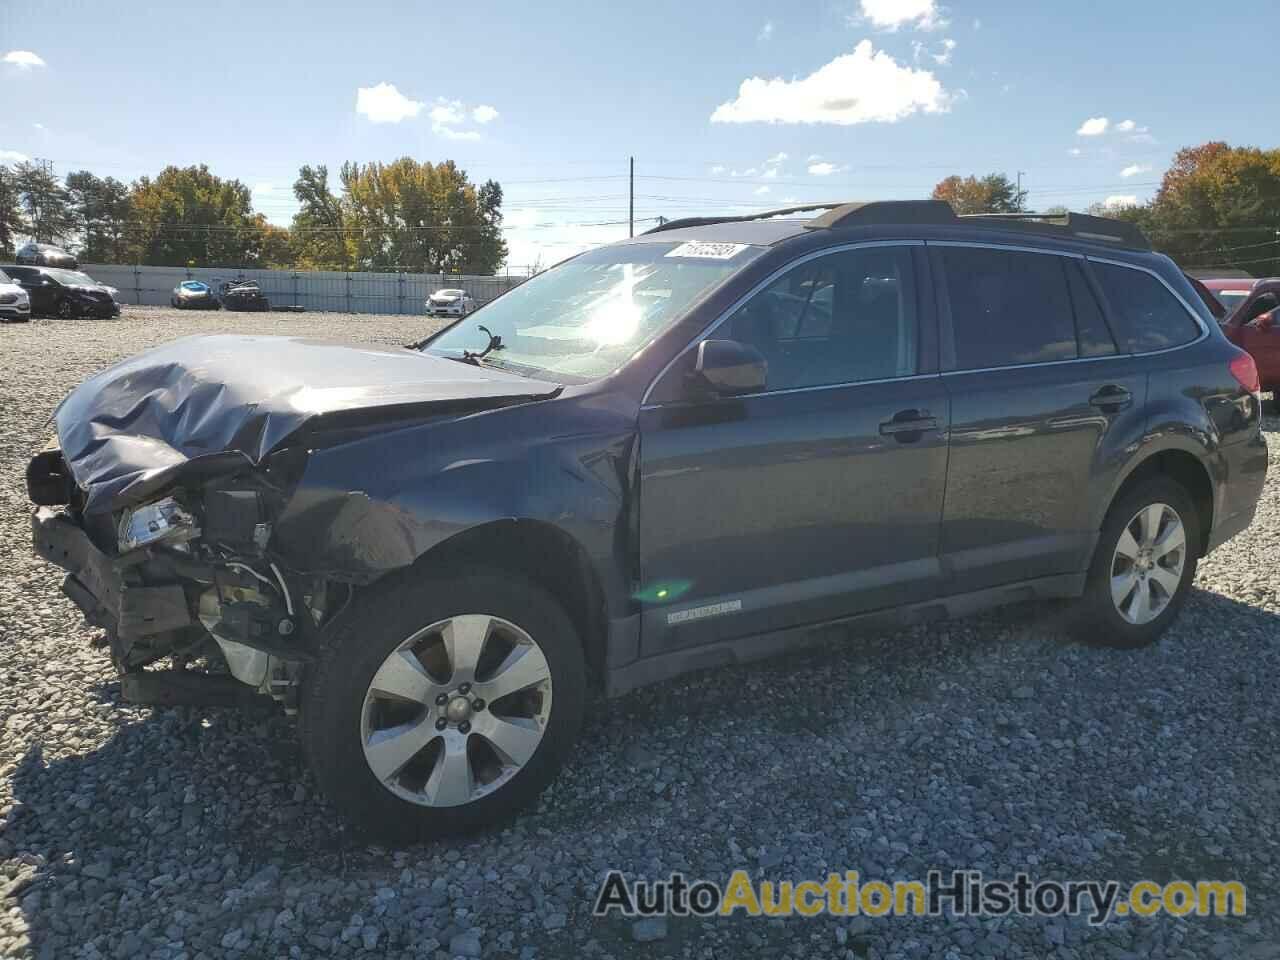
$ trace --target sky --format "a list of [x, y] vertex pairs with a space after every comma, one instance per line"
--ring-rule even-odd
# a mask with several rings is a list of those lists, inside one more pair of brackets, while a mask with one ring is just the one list
[[397, 0], [279, 2], [222, 0], [215, 6], [121, 1], [0, 5], [0, 162], [48, 158], [60, 176], [78, 168], [128, 181], [172, 165], [202, 164], [252, 187], [255, 209], [286, 225], [297, 207], [290, 188], [302, 164], [328, 164], [333, 184], [342, 161], [454, 160], [477, 182], [492, 178], [504, 186], [504, 220], [512, 270], [549, 265], [579, 250], [628, 235], [628, 158], [634, 156], [637, 233], [664, 217], [748, 212], [807, 202], [924, 197], [945, 175], [999, 172], [1023, 181], [1031, 209], [1148, 199], [1176, 149], [1214, 139], [1271, 148], [1280, 145], [1280, 96], [1266, 39], [1256, 60], [1246, 58], [1251, 38], [1280, 36], [1278, 0], [1239, 0], [1210, 8], [1183, 0], [1058, 3], [998, 0], [862, 0], [581, 3], [415, 3]]

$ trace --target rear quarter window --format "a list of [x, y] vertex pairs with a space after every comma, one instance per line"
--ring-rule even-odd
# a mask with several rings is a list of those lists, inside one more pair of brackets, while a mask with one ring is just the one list
[[1200, 334], [1200, 328], [1186, 306], [1155, 276], [1139, 269], [1092, 261], [1091, 266], [1108, 304], [1116, 334], [1123, 350], [1132, 353], [1145, 353], [1179, 346], [1195, 340]]

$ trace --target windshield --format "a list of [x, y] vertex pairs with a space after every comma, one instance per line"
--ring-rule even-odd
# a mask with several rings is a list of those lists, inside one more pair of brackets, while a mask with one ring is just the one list
[[445, 297], [460, 297], [464, 295], [464, 291], [456, 289], [443, 289], [436, 292], [433, 296], [444, 298]]
[[1235, 310], [1249, 296], [1251, 291], [1247, 289], [1233, 289], [1218, 290], [1215, 295], [1220, 302], [1224, 305], [1229, 313]]
[[207, 289], [206, 285], [200, 282], [192, 281], [186, 281], [181, 284], [181, 287], [186, 290], [194, 292], [203, 292]]
[[71, 270], [54, 268], [46, 268], [44, 272], [52, 278], [65, 285], [79, 285], [98, 286], [95, 281], [87, 275], [81, 272]]
[[761, 253], [761, 248], [738, 244], [685, 244], [653, 242], [606, 247], [582, 255], [534, 277], [434, 338], [424, 349], [440, 355], [461, 358], [464, 351], [481, 352], [490, 340], [478, 327], [482, 325], [502, 340], [502, 349], [490, 353], [484, 361], [553, 375], [562, 379], [583, 382], [610, 374], [683, 314], [694, 301]]

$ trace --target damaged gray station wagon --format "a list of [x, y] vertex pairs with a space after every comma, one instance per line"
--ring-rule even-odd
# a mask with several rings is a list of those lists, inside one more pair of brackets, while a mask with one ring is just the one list
[[300, 716], [301, 738], [318, 782], [340, 811], [381, 834], [432, 835], [495, 821], [538, 795], [572, 751], [591, 683], [612, 695], [677, 674], [773, 654], [830, 622], [892, 625], [941, 619], [1024, 598], [1077, 598], [1073, 627], [1088, 640], [1128, 647], [1152, 642], [1177, 614], [1201, 557], [1250, 524], [1268, 466], [1254, 361], [1227, 341], [1184, 276], [1131, 225], [1085, 216], [957, 217], [944, 202], [879, 202], [680, 221], [565, 261], [408, 350], [290, 338], [221, 335], [177, 340], [96, 374], [57, 408], [57, 439], [28, 466], [36, 551], [68, 571], [63, 590], [106, 634], [125, 698], [152, 703], [204, 698], [227, 687], [270, 695]]

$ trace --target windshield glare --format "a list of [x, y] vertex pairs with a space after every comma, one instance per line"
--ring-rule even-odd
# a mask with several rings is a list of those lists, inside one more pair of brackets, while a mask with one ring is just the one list
[[552, 375], [563, 380], [584, 382], [612, 373], [683, 314], [694, 301], [762, 252], [761, 248], [739, 245], [720, 245], [714, 257], [681, 255], [692, 245], [654, 242], [607, 247], [584, 254], [533, 278], [446, 330], [424, 347], [429, 352], [457, 358], [465, 351], [480, 352], [490, 340], [478, 327], [483, 325], [502, 341], [502, 349], [490, 353], [484, 360]]
[[53, 268], [45, 268], [46, 274], [64, 285], [80, 285], [97, 286], [97, 283], [84, 273], [70, 270]]

